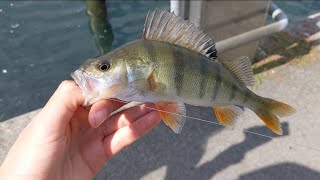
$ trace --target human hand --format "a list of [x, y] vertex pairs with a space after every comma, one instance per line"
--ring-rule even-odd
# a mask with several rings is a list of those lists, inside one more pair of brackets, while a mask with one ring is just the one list
[[110, 113], [122, 106], [122, 103], [109, 100], [102, 100], [94, 104], [89, 110], [81, 106], [84, 100], [80, 90], [73, 81], [63, 81], [43, 109], [38, 113], [21, 133], [15, 143], [10, 150], [5, 160], [0, 168], [0, 179], [78, 179], [91, 179], [107, 161], [124, 148], [134, 142], [157, 125], [160, 121], [159, 113], [148, 108], [151, 104], [131, 108], [110, 117], [99, 126], [98, 125], [110, 115]]

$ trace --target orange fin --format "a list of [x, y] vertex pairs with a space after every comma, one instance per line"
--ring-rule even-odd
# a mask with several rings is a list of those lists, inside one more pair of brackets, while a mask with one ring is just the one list
[[261, 98], [262, 102], [261, 107], [257, 108], [255, 112], [259, 117], [267, 126], [270, 129], [275, 133], [279, 135], [282, 135], [282, 130], [281, 125], [279, 122], [279, 118], [277, 117], [283, 117], [288, 116], [296, 112], [296, 110], [292, 107], [288, 105], [278, 101], [272, 99], [266, 98]]
[[229, 106], [214, 107], [213, 110], [219, 123], [229, 128], [233, 129], [234, 121], [239, 115], [243, 112], [242, 109], [236, 106], [231, 105]]
[[171, 128], [175, 133], [180, 133], [185, 122], [186, 118], [186, 109], [184, 104], [182, 103], [156, 103], [156, 106], [161, 117], [165, 124]]
[[289, 116], [295, 113], [297, 111], [294, 108], [286, 104], [272, 99], [266, 98], [264, 98], [264, 101], [269, 105], [267, 105], [270, 111], [274, 114], [280, 117], [284, 117]]
[[271, 113], [267, 112], [257, 112], [256, 114], [258, 115], [261, 120], [265, 123], [267, 127], [275, 133], [279, 135], [282, 135], [283, 133], [280, 122], [279, 123], [279, 118]]

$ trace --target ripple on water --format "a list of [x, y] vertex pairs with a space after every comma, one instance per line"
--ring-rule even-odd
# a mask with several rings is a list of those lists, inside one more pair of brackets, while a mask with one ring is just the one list
[[[0, 75], [0, 82], [6, 82], [0, 84], [0, 94], [6, 96], [6, 98], [1, 97], [0, 108], [0, 114], [5, 115], [1, 117], [0, 121], [38, 108], [44, 104], [62, 79], [70, 79], [69, 73], [74, 70], [88, 58], [99, 54], [88, 26], [88, 18], [86, 14], [85, 1], [15, 1], [11, 7], [9, 1], [0, 1], [0, 5], [2, 12], [0, 12], [0, 21], [2, 28], [0, 28], [0, 42], [7, 42], [0, 44], [0, 63], [1, 71], [5, 69], [8, 73]], [[149, 9], [153, 9], [157, 7], [161, 9], [168, 8], [170, 2], [160, 1], [150, 1], [146, 2], [134, 1], [127, 1], [125, 3], [114, 1], [107, 1], [109, 22], [113, 28], [114, 40], [113, 47], [117, 47], [127, 42], [141, 37], [144, 20], [145, 16]], [[19, 106], [15, 101], [21, 102]]]

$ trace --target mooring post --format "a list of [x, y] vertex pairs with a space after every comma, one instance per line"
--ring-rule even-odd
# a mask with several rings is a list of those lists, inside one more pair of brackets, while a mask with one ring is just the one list
[[86, 0], [87, 13], [89, 18], [89, 27], [95, 41], [95, 43], [101, 54], [106, 53], [110, 51], [112, 47], [113, 37], [112, 28], [107, 18], [107, 9], [105, 0]]

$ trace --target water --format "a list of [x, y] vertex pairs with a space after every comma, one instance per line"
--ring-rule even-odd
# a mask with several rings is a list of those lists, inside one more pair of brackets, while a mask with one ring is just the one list
[[293, 1], [275, 0], [277, 1], [274, 1], [279, 8], [280, 8], [287, 14], [289, 18], [289, 22], [293, 22], [301, 20], [306, 17], [320, 11], [320, 2], [317, 0], [311, 0], [305, 1], [299, 0]]
[[[61, 81], [65, 79], [71, 79], [69, 73], [74, 70], [88, 58], [98, 55], [101, 52], [95, 41], [100, 37], [92, 34], [90, 28], [89, 18], [86, 12], [86, 6], [85, 1], [21, 1], [15, 2], [0, 1], [0, 74], [0, 122], [10, 118], [30, 111], [42, 107]], [[117, 47], [127, 42], [141, 37], [144, 20], [148, 10], [156, 8], [163, 9], [169, 9], [169, 1], [126, 1], [122, 2], [116, 1], [110, 1], [107, 4], [109, 22], [112, 30], [105, 33], [113, 33], [109, 37], [113, 37], [111, 49]], [[296, 21], [316, 12], [320, 9], [320, 3], [315, 1], [306, 2], [296, 1], [277, 1], [276, 3], [288, 14], [291, 21]]]
[[[65, 79], [71, 79], [69, 73], [73, 71], [88, 58], [96, 56], [100, 53], [96, 45], [93, 35], [90, 31], [89, 22], [89, 18], [86, 12], [86, 6], [85, 1], [22, 1], [14, 2], [0, 1], [0, 70], [0, 121], [25, 113], [43, 106], [60, 82]], [[149, 9], [159, 8], [160, 9], [165, 9], [169, 8], [169, 1], [149, 1], [145, 2], [135, 1], [130, 1], [120, 2], [112, 1], [107, 3], [108, 18], [112, 29], [113, 37], [112, 48], [117, 47], [127, 42], [141, 37], [145, 17]]]
[[[69, 73], [78, 67], [86, 59], [98, 55], [101, 49], [95, 44], [101, 33], [98, 29], [98, 36], [91, 34], [89, 19], [86, 13], [85, 1], [36, 1], [32, 2], [26, 1], [12, 2], [0, 1], [0, 110], [0, 122], [43, 106], [60, 82], [65, 79], [71, 79]], [[282, 174], [287, 175], [288, 170], [295, 173], [289, 177], [305, 177], [320, 177], [317, 171], [295, 163], [295, 158], [287, 162], [268, 166], [268, 162], [263, 162], [267, 167], [262, 167], [260, 162], [263, 152], [262, 145], [270, 143], [270, 139], [266, 138], [259, 139], [248, 136], [243, 140], [229, 146], [230, 136], [217, 137], [209, 143], [208, 139], [222, 131], [218, 126], [205, 125], [198, 123], [187, 123], [184, 132], [178, 136], [173, 136], [166, 127], [157, 132], [144, 137], [144, 141], [138, 141], [128, 150], [123, 152], [108, 163], [108, 167], [102, 172], [101, 177], [126, 177], [124, 179], [131, 175], [137, 179], [149, 173], [153, 170], [164, 167], [166, 171], [166, 179], [173, 179], [179, 177], [186, 177], [192, 173], [196, 177], [208, 178], [222, 172], [237, 174], [238, 172], [226, 168], [230, 166], [235, 167], [244, 161], [243, 167], [249, 164], [257, 164], [257, 170], [253, 171], [249, 169], [247, 174], [242, 174], [243, 177], [259, 177], [270, 174], [264, 178], [281, 176]], [[144, 18], [149, 8], [169, 9], [169, 1], [129, 2], [131, 1], [117, 2], [108, 2], [108, 17], [112, 32], [113, 39], [111, 48], [117, 47], [127, 42], [141, 37]], [[320, 10], [320, 3], [314, 1], [310, 2], [292, 1], [282, 1], [277, 3], [289, 16], [291, 22], [299, 20]], [[277, 155], [274, 161], [285, 157], [284, 153], [295, 157], [301, 155], [274, 145]], [[201, 109], [196, 109], [190, 114], [208, 114], [212, 117], [212, 112], [205, 112]], [[296, 132], [298, 142], [306, 144], [304, 135], [300, 138], [301, 132]], [[307, 161], [310, 156], [317, 158], [312, 151], [304, 151], [303, 155], [309, 154], [305, 164], [312, 163]], [[248, 130], [258, 132], [264, 131], [265, 127], [257, 126]], [[209, 157], [205, 154], [206, 148], [211, 149], [212, 153]], [[201, 165], [201, 159], [214, 158]], [[222, 143], [228, 144], [226, 149], [221, 147]], [[256, 157], [257, 161], [250, 161], [244, 157], [252, 159]]]

